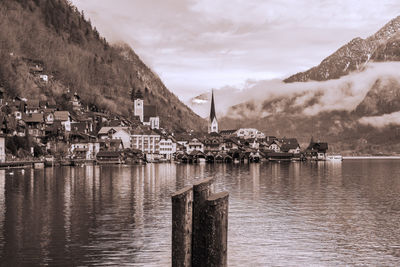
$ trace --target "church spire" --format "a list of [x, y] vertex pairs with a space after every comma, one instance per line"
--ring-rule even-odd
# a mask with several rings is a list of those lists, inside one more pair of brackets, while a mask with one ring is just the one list
[[209, 122], [208, 129], [208, 133], [212, 133], [213, 132], [218, 133], [218, 122], [216, 116], [215, 108], [214, 97], [213, 91], [212, 90], [211, 106]]
[[214, 100], [213, 89], [212, 91], [212, 95], [211, 104], [210, 117], [210, 121], [211, 123], [214, 119], [215, 117], [216, 119], [215, 111], [215, 107]]

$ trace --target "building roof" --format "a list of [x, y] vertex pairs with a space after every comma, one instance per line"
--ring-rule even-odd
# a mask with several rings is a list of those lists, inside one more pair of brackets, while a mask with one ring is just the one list
[[70, 115], [68, 111], [55, 111], [54, 114], [54, 120], [63, 121], [68, 121]]
[[43, 122], [43, 114], [41, 113], [35, 113], [31, 114], [23, 114], [22, 120], [26, 123], [39, 123]]
[[34, 109], [39, 108], [39, 100], [29, 100], [26, 102], [27, 106], [26, 108], [29, 109]]
[[222, 130], [220, 131], [220, 135], [230, 135], [234, 134], [237, 130], [238, 129], [233, 129], [229, 130]]
[[99, 130], [98, 135], [103, 134], [108, 134], [111, 129], [112, 131], [112, 129], [116, 132], [120, 130], [124, 130], [128, 132], [129, 127], [117, 126], [115, 127], [103, 127]]
[[210, 115], [210, 121], [211, 123], [214, 119], [215, 118], [216, 120], [215, 106], [214, 102], [214, 98], [213, 91], [212, 92], [211, 106]]
[[320, 152], [326, 152], [328, 149], [328, 143], [324, 142], [311, 142], [308, 147], [307, 149], [308, 151], [312, 150]]
[[71, 129], [72, 131], [85, 132], [87, 128], [87, 124], [84, 122], [75, 122], [71, 124]]
[[118, 157], [120, 156], [120, 152], [116, 151], [100, 151], [97, 153], [97, 157]]
[[131, 135], [159, 135], [159, 136], [161, 135], [148, 127], [140, 126], [137, 127], [131, 130]]
[[296, 138], [284, 138], [283, 140], [282, 138], [282, 143], [281, 150], [285, 152], [286, 152], [292, 149], [298, 149], [296, 148], [300, 147], [298, 142]]

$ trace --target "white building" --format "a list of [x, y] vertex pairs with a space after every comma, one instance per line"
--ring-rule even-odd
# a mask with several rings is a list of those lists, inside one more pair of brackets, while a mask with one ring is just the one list
[[189, 142], [188, 143], [186, 147], [188, 155], [189, 154], [193, 151], [200, 151], [204, 153], [204, 144], [197, 139], [198, 138], [194, 138]]
[[275, 152], [281, 152], [281, 149], [282, 143], [277, 140], [273, 140], [270, 144], [268, 148], [269, 150], [273, 150]]
[[70, 147], [70, 150], [72, 154], [75, 154], [80, 153], [84, 156], [86, 160], [91, 160], [96, 159], [96, 156], [100, 149], [100, 145], [99, 142], [78, 142], [76, 143], [72, 143]]
[[162, 157], [166, 159], [171, 160], [173, 156], [174, 153], [176, 153], [177, 145], [177, 144], [173, 138], [171, 137], [167, 137], [169, 138], [161, 138], [159, 144], [159, 152]]
[[137, 149], [141, 151], [146, 154], [159, 154], [160, 150], [159, 149], [160, 135], [151, 130], [143, 129], [139, 128], [137, 128], [131, 131], [130, 142], [131, 140], [131, 148], [133, 149]]
[[236, 135], [237, 137], [246, 139], [253, 138], [261, 139], [265, 138], [265, 134], [258, 130], [254, 128], [241, 128], [236, 131]]
[[126, 128], [120, 128], [122, 129], [117, 129], [112, 135], [112, 139], [119, 139], [122, 141], [124, 148], [130, 148], [131, 146], [131, 136], [130, 131]]
[[[112, 126], [108, 126], [106, 127], [102, 127], [99, 131], [97, 135], [98, 135], [98, 138], [103, 139], [123, 139], [121, 138], [125, 135], [123, 134], [125, 133], [121, 132], [122, 130], [128, 133], [129, 135], [129, 127], [120, 126], [110, 127]], [[114, 138], [114, 136], [118, 131], [117, 137], [122, 137], [120, 138]], [[125, 145], [124, 143], [124, 147], [126, 147]], [[130, 147], [130, 146], [131, 145], [127, 146]]]

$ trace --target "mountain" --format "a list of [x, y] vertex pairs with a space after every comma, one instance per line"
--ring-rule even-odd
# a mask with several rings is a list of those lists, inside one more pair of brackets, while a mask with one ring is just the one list
[[[0, 5], [0, 56], [1, 60], [0, 69], [0, 85], [10, 97], [17, 96], [33, 99], [42, 100], [54, 99], [62, 103], [64, 91], [70, 90], [79, 94], [84, 104], [94, 106], [98, 109], [129, 117], [133, 114], [130, 93], [133, 90], [141, 90], [146, 104], [156, 105], [162, 126], [172, 131], [197, 130], [205, 129], [205, 121], [197, 115], [168, 90], [157, 75], [143, 63], [137, 54], [127, 44], [118, 44], [110, 45], [98, 32], [91, 22], [67, 0], [1, 0]], [[49, 77], [49, 81], [45, 83], [41, 82], [36, 73], [38, 69]]]
[[365, 39], [358, 37], [354, 39], [323, 60], [319, 65], [304, 72], [301, 72], [291, 76], [284, 80], [286, 83], [295, 82], [305, 82], [310, 80], [321, 81], [332, 79], [336, 79], [348, 74], [353, 71], [362, 70], [369, 61], [396, 61], [400, 60], [400, 15], [387, 24], [373, 35]]
[[363, 100], [356, 108], [353, 113], [360, 117], [367, 116], [381, 116], [385, 114], [393, 113], [400, 110], [400, 81], [393, 78], [394, 77], [390, 77], [386, 79], [377, 79], [373, 86], [372, 86]]
[[[396, 17], [373, 35], [365, 39], [356, 38], [340, 48], [334, 53], [323, 60], [319, 65], [304, 72], [298, 73], [282, 81], [259, 81], [249, 87], [239, 90], [230, 89], [231, 106], [226, 110], [225, 116], [219, 119], [221, 129], [230, 129], [242, 127], [255, 127], [269, 135], [292, 137], [297, 137], [302, 146], [306, 146], [311, 137], [329, 142], [330, 151], [346, 154], [375, 154], [400, 155], [400, 71], [400, 17]], [[216, 91], [216, 97], [229, 95], [225, 89], [220, 92]], [[229, 97], [224, 97], [225, 104]], [[237, 99], [242, 99], [238, 104]]]

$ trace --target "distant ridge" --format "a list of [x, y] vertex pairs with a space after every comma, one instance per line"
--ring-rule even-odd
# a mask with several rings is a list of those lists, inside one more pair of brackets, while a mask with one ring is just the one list
[[373, 35], [365, 39], [358, 37], [354, 39], [323, 60], [319, 65], [304, 72], [302, 72], [292, 75], [283, 81], [287, 83], [294, 82], [304, 82], [312, 80], [319, 81], [323, 81], [331, 79], [336, 79], [348, 74], [353, 71], [362, 70], [369, 61], [400, 61], [400, 15], [389, 22]]

